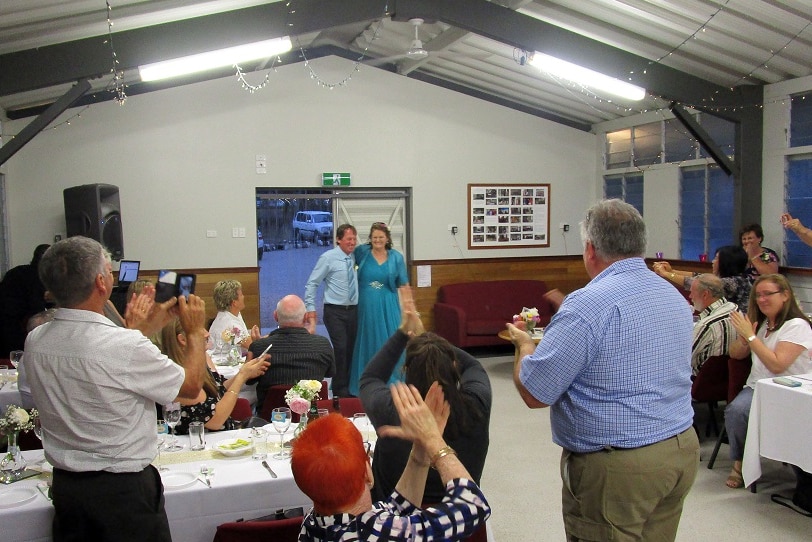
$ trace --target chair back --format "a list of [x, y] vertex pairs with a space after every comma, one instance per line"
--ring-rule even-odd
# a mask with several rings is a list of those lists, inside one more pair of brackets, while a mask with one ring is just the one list
[[225, 523], [218, 526], [214, 537], [213, 542], [297, 542], [304, 518], [302, 515], [297, 517], [266, 521], [246, 521]]
[[728, 397], [728, 355], [709, 357], [701, 367], [692, 384], [691, 394], [694, 401], [705, 403], [705, 402], [726, 401]]
[[750, 373], [752, 362], [750, 356], [745, 357], [747, 358], [741, 359], [729, 358], [728, 363], [728, 386], [727, 399], [728, 403], [732, 402], [745, 385]]
[[234, 408], [232, 409], [231, 416], [232, 419], [237, 422], [241, 422], [252, 417], [253, 413], [253, 410], [248, 399], [242, 397], [238, 397], [235, 404]]
[[332, 399], [323, 399], [316, 402], [319, 409], [326, 409], [332, 412], [338, 412], [343, 416], [348, 418], [352, 417], [354, 413], [364, 413], [365, 411], [359, 398], [355, 397], [343, 397], [341, 398], [335, 397]]

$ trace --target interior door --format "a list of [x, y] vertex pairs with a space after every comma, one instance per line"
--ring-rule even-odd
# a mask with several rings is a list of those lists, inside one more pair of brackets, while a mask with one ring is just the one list
[[367, 242], [371, 225], [375, 222], [384, 222], [390, 230], [393, 247], [402, 253], [407, 262], [410, 255], [409, 230], [408, 226], [410, 201], [408, 191], [404, 189], [375, 192], [360, 191], [356, 192], [341, 192], [336, 194], [334, 200], [334, 214], [336, 227], [341, 224], [348, 223], [354, 225], [358, 232], [358, 244]]

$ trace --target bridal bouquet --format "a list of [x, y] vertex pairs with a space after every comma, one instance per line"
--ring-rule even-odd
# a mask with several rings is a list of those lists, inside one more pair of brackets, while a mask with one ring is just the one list
[[523, 307], [522, 311], [518, 315], [514, 315], [513, 318], [514, 323], [520, 321], [525, 322], [529, 328], [535, 327], [540, 321], [540, 316], [537, 308], [531, 308]]
[[285, 395], [285, 401], [294, 413], [301, 415], [307, 412], [313, 399], [318, 399], [318, 395], [322, 387], [322, 382], [315, 380], [300, 380], [289, 389]]
[[224, 329], [221, 334], [221, 338], [225, 344], [234, 345], [238, 344], [242, 338], [242, 332], [240, 328], [236, 326], [230, 329]]

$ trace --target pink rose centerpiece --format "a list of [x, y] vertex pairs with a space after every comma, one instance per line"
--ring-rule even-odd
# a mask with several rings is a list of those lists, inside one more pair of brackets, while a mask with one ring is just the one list
[[223, 342], [223, 351], [227, 354], [228, 364], [231, 365], [236, 365], [242, 361], [242, 350], [239, 344], [243, 339], [242, 330], [236, 326], [230, 329], [224, 329], [221, 334], [221, 338]]
[[537, 308], [531, 308], [523, 307], [521, 312], [518, 314], [513, 316], [513, 320], [514, 324], [518, 322], [523, 322], [528, 332], [532, 334], [535, 327], [540, 321], [540, 316]]
[[315, 380], [300, 380], [289, 389], [285, 395], [285, 400], [292, 411], [300, 416], [299, 424], [293, 434], [297, 436], [304, 428], [307, 422], [307, 418], [306, 414], [312, 401], [318, 399], [322, 386], [322, 382]]

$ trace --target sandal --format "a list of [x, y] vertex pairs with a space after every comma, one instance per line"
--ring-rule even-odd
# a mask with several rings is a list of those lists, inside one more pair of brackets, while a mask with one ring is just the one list
[[738, 468], [734, 465], [726, 481], [726, 486], [729, 488], [735, 489], [744, 487], [744, 482], [741, 470], [741, 468]]

